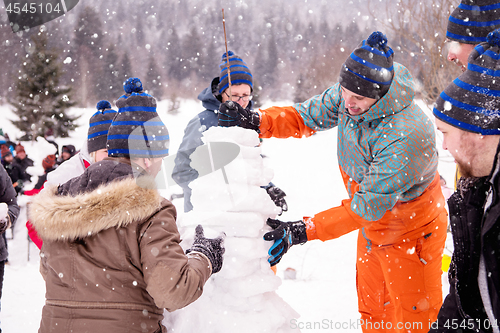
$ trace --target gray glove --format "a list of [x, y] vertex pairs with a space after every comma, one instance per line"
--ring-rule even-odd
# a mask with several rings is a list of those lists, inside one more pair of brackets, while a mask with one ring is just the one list
[[210, 260], [212, 267], [212, 274], [219, 272], [221, 270], [223, 262], [223, 255], [225, 251], [224, 246], [224, 240], [225, 234], [222, 235], [214, 239], [209, 239], [204, 237], [204, 231], [202, 226], [198, 225], [195, 230], [195, 236], [193, 244], [191, 248], [186, 251], [186, 254], [193, 252], [198, 252], [203, 254]]

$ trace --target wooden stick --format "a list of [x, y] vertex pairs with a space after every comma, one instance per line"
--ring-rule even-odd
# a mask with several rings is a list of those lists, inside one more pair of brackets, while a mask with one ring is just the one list
[[226, 33], [225, 19], [224, 14], [224, 9], [222, 8], [223, 25], [224, 35], [225, 44], [226, 54], [226, 63], [228, 74], [228, 82], [229, 100], [233, 101], [232, 100], [232, 96], [231, 89], [232, 82], [231, 84], [230, 70], [228, 48]]

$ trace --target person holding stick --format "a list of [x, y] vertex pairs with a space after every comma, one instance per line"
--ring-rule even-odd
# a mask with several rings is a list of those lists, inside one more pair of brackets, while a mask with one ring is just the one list
[[[205, 110], [190, 120], [185, 130], [183, 139], [180, 146], [175, 159], [175, 166], [171, 177], [182, 187], [184, 195], [184, 211], [188, 212], [192, 210], [190, 182], [198, 178], [198, 172], [190, 166], [191, 160], [191, 155], [197, 148], [203, 144], [202, 138], [203, 132], [214, 126], [218, 125], [219, 121], [217, 113], [220, 105], [229, 101], [234, 104], [238, 104], [246, 114], [250, 114], [253, 107], [252, 97], [253, 87], [253, 77], [251, 71], [243, 59], [230, 50], [223, 54], [219, 67], [220, 75], [212, 80], [210, 86], [204, 89], [198, 96]], [[285, 199], [285, 192], [271, 182], [265, 188], [267, 192], [276, 205], [282, 208], [283, 212], [287, 210], [287, 205]], [[239, 125], [237, 121], [227, 118], [223, 126], [232, 126]], [[251, 129], [258, 130], [258, 124]]]
[[[405, 67], [393, 61], [394, 53], [387, 43], [387, 38], [380, 32], [374, 32], [355, 49], [343, 64], [338, 82], [322, 93], [292, 107], [271, 107], [258, 113], [260, 138], [276, 137], [280, 138], [309, 136], [316, 132], [338, 127], [338, 158], [340, 169], [349, 197], [338, 206], [294, 222], [269, 219], [268, 224], [273, 230], [264, 235], [264, 239], [273, 242], [269, 252], [270, 265], [276, 265], [291, 246], [318, 239], [324, 241], [336, 238], [358, 229], [357, 261], [356, 259], [358, 303], [363, 332], [407, 332], [409, 324], [412, 332], [427, 332], [430, 322], [435, 320], [442, 302], [441, 271], [441, 257], [446, 236], [447, 217], [437, 169], [437, 155], [434, 126], [431, 121], [415, 103], [412, 76]], [[220, 106], [219, 125], [228, 117], [240, 119], [240, 125], [247, 126], [249, 117], [237, 106], [226, 103]]]

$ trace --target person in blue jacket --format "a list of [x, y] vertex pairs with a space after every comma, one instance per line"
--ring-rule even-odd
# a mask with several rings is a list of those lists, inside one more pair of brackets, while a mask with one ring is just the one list
[[[198, 96], [205, 110], [200, 113], [190, 120], [185, 130], [184, 136], [175, 159], [175, 166], [173, 170], [172, 177], [183, 189], [184, 197], [184, 211], [188, 212], [192, 210], [193, 206], [191, 202], [191, 189], [189, 185], [192, 181], [198, 178], [198, 172], [190, 166], [191, 160], [190, 156], [195, 151], [197, 147], [203, 145], [202, 137], [203, 132], [214, 126], [218, 126], [218, 111], [220, 104], [230, 100], [239, 104], [243, 109], [252, 110], [253, 106], [252, 96], [253, 88], [253, 77], [251, 72], [246, 63], [239, 56], [228, 50], [229, 58], [226, 57], [226, 53], [223, 54], [220, 65], [220, 75], [212, 80], [211, 85], [203, 90]], [[284, 198], [286, 193], [272, 183], [269, 183], [265, 188], [273, 201], [277, 206], [281, 207], [283, 211], [287, 211], [287, 205]], [[228, 61], [230, 66], [230, 71], [231, 89], [229, 89], [229, 79], [227, 65]]]

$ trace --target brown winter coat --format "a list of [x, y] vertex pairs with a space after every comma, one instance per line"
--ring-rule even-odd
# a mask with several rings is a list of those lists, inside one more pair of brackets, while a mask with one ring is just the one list
[[34, 198], [29, 210], [30, 219], [43, 241], [40, 270], [46, 282], [46, 304], [43, 309], [40, 332], [92, 332], [166, 332], [161, 324], [164, 308], [171, 311], [187, 306], [201, 295], [203, 286], [211, 273], [210, 263], [206, 257], [198, 253], [192, 253], [187, 256], [179, 245], [180, 237], [176, 224], [176, 209], [170, 202], [160, 197], [156, 190], [138, 187], [131, 175], [130, 164], [118, 163], [114, 158], [91, 165], [83, 175], [57, 188], [49, 188]]

